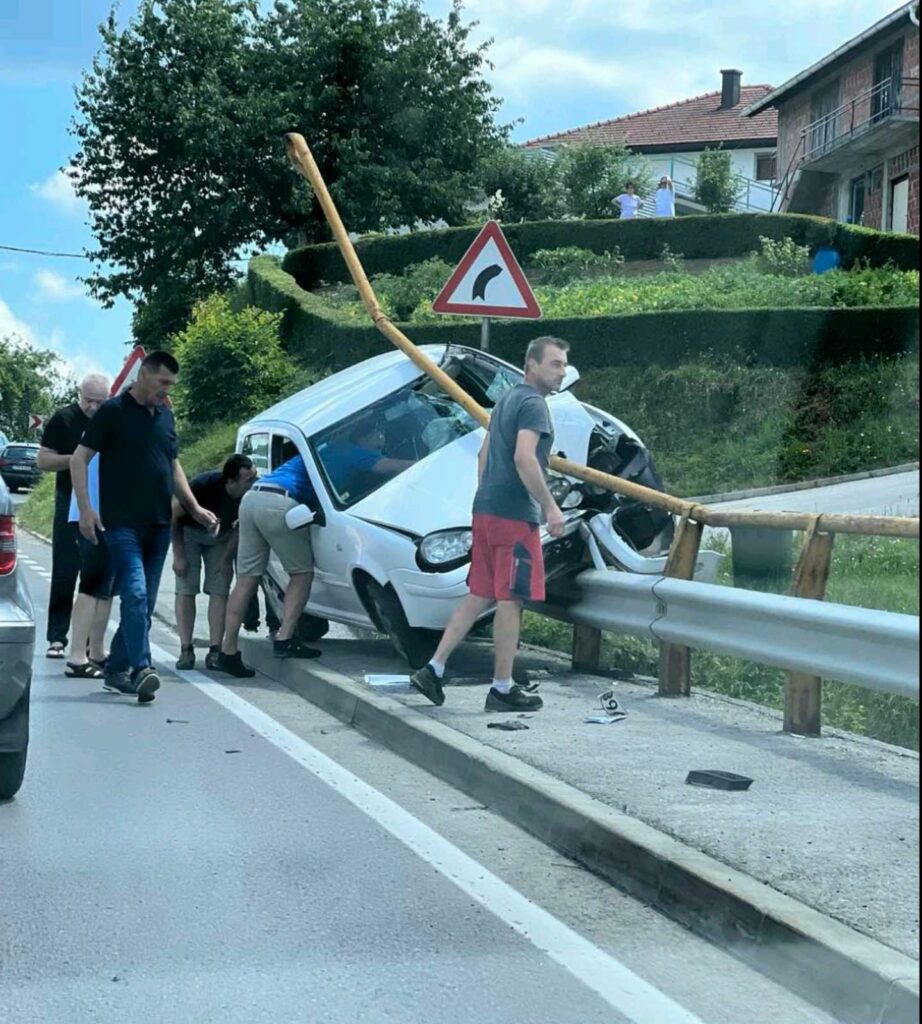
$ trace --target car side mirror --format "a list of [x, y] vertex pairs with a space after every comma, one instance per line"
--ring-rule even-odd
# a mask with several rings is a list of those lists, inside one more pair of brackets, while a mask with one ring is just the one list
[[292, 530], [301, 529], [313, 523], [316, 517], [314, 512], [307, 505], [299, 504], [290, 509], [285, 516], [285, 521], [288, 528]]
[[580, 374], [578, 370], [575, 366], [569, 365], [566, 370], [564, 378], [559, 390], [563, 392], [568, 390], [580, 380]]

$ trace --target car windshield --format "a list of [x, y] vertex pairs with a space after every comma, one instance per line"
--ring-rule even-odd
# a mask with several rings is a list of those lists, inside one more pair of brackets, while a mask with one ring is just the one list
[[18, 461], [37, 461], [37, 449], [32, 447], [11, 445], [5, 449], [3, 454], [6, 459]]
[[477, 422], [430, 379], [422, 378], [315, 435], [310, 439], [311, 447], [331, 495], [340, 507], [350, 507], [417, 462], [477, 428]]

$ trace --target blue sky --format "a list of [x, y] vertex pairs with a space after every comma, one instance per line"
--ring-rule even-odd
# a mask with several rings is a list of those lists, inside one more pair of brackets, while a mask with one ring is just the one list
[[[504, 5], [492, 0], [469, 0], [464, 6], [470, 20], [477, 20], [476, 41], [492, 38], [490, 80], [503, 102], [502, 120], [522, 120], [513, 137], [522, 140], [718, 89], [720, 67], [742, 68], [745, 82], [779, 84], [899, 6], [890, 0], [696, 0], [693, 4], [657, 3], [645, 0], [520, 0]], [[85, 212], [60, 171], [74, 152], [74, 142], [67, 129], [73, 110], [73, 88], [98, 48], [97, 25], [108, 15], [111, 0], [0, 0], [0, 134], [6, 149], [0, 185], [0, 245], [77, 253], [92, 245]], [[80, 260], [18, 254], [0, 249], [0, 336], [15, 334], [32, 344], [55, 349], [75, 376], [98, 368], [114, 375], [123, 360], [130, 335], [131, 305], [123, 300], [107, 311], [91, 300], [77, 278], [89, 265]], [[425, 0], [424, 6], [433, 16], [444, 17], [451, 0]], [[118, 19], [124, 24], [137, 7], [137, 0], [122, 0]]]

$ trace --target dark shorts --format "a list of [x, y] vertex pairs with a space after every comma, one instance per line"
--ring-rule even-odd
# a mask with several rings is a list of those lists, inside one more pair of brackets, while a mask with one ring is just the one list
[[98, 544], [94, 545], [79, 534], [79, 543], [81, 564], [78, 593], [106, 601], [112, 597], [114, 582], [114, 571], [104, 533], [97, 532]]
[[543, 601], [545, 596], [545, 574], [539, 527], [534, 524], [488, 515], [478, 514], [473, 516], [473, 541], [468, 586], [471, 594], [482, 598], [499, 601]]

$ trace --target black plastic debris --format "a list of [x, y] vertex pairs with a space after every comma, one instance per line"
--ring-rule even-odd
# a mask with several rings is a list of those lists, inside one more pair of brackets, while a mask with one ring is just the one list
[[503, 730], [504, 731], [516, 731], [530, 728], [526, 723], [520, 720], [505, 720], [501, 721], [488, 723], [487, 728]]
[[687, 784], [729, 791], [743, 791], [748, 789], [754, 781], [750, 778], [723, 770], [694, 770], [689, 772], [686, 780]]

